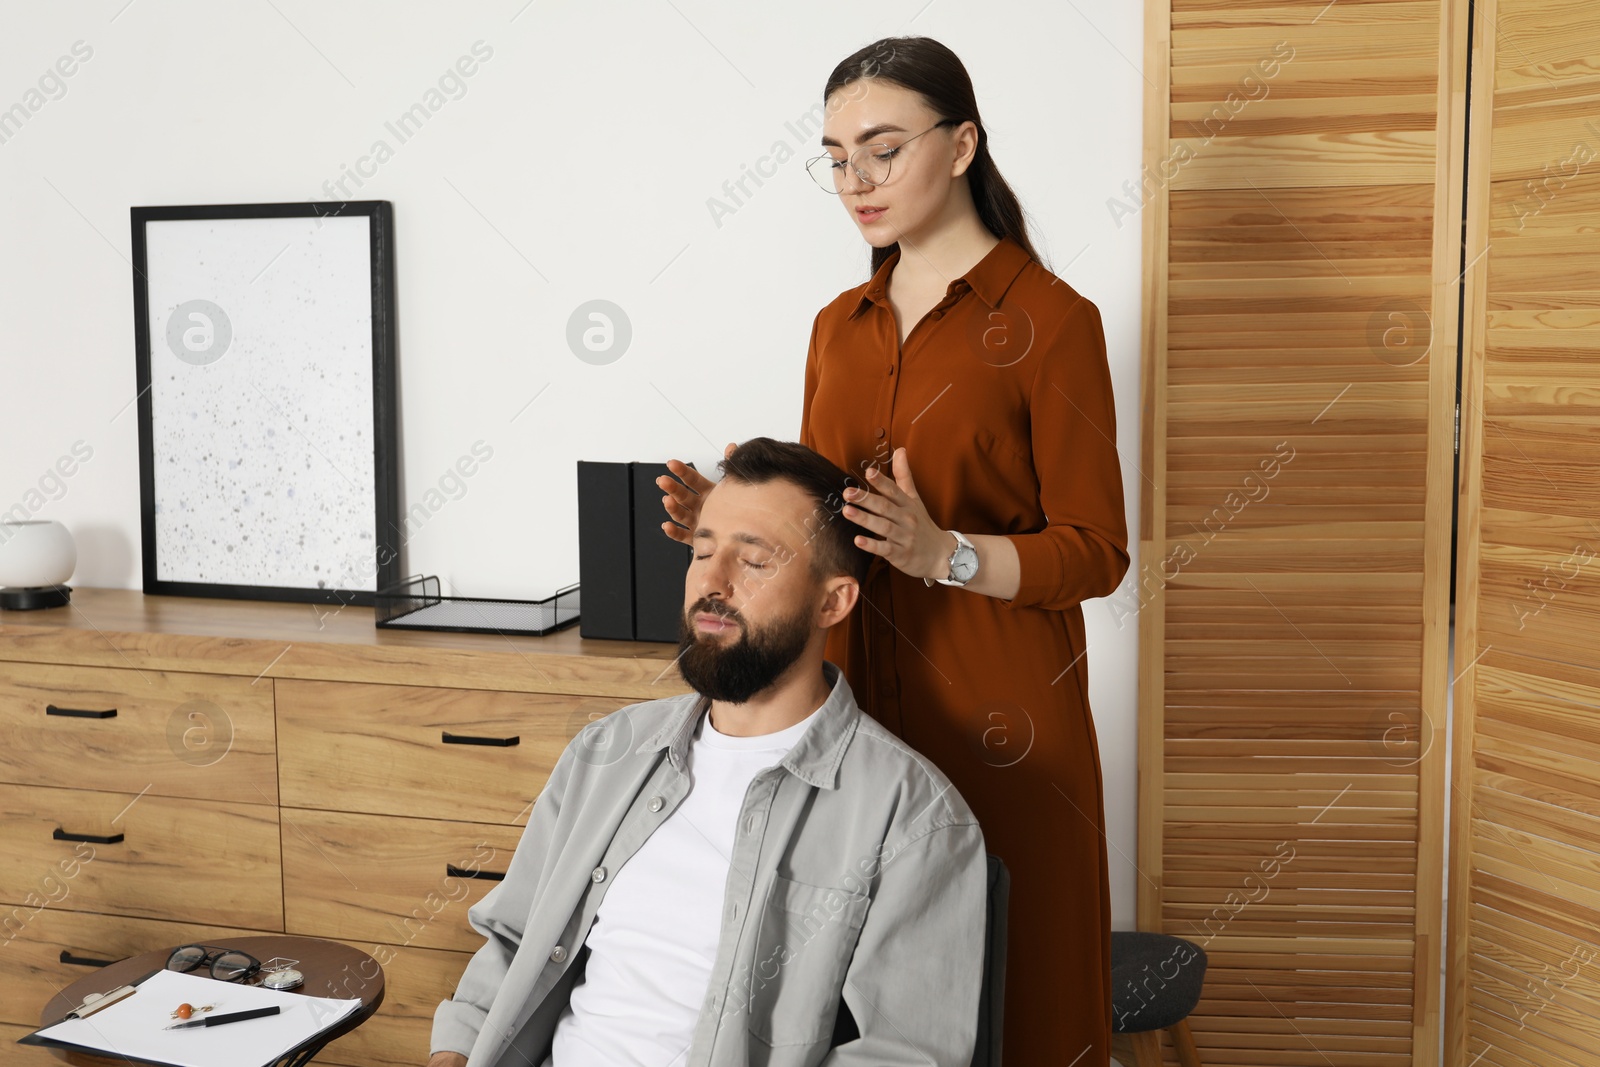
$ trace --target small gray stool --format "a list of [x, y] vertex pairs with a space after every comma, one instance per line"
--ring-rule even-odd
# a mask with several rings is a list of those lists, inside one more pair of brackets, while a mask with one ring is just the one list
[[1159, 1032], [1164, 1029], [1170, 1033], [1181, 1067], [1203, 1067], [1186, 1019], [1200, 998], [1208, 958], [1200, 946], [1179, 937], [1156, 933], [1115, 930], [1112, 935], [1112, 1032], [1130, 1036], [1136, 1067], [1162, 1067]]

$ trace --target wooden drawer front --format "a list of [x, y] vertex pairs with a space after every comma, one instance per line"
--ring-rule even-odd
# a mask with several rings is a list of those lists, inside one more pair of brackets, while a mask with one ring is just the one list
[[[282, 804], [287, 806], [507, 824], [526, 820], [527, 813], [568, 741], [588, 723], [631, 702], [624, 699], [547, 695], [280, 679], [275, 683]], [[457, 737], [518, 742], [508, 746], [443, 742], [445, 732]]]
[[277, 803], [272, 681], [265, 678], [252, 686], [251, 678], [88, 667], [7, 663], [0, 672], [0, 781], [40, 785], [59, 785], [157, 795]]
[[471, 951], [483, 944], [483, 936], [468, 925], [466, 911], [498, 881], [464, 876], [468, 873], [504, 873], [522, 832], [515, 827], [292, 809], [282, 809], [286, 931], [302, 935]]
[[[19, 913], [10, 907], [0, 911], [0, 916], [10, 916], [14, 924], [0, 936], [0, 1022], [37, 1027], [40, 1011], [59, 991], [97, 968], [93, 961], [111, 962], [147, 952], [197, 942], [227, 945], [229, 937], [243, 933], [258, 934], [262, 931], [74, 912], [52, 906], [31, 914], [19, 925], [14, 925]], [[85, 963], [62, 962], [62, 952]], [[9, 1050], [0, 1059], [9, 1065]]]
[[[397, 1065], [424, 1064], [429, 1057], [433, 1019], [438, 1003], [451, 997], [471, 955], [467, 953], [351, 942], [383, 963], [386, 996], [377, 1013], [356, 1030], [328, 1045], [317, 1057], [317, 1063], [342, 1064], [351, 1067], [393, 1067]], [[354, 986], [346, 990], [313, 990], [317, 996], [355, 996], [360, 990]]]
[[[47, 902], [52, 910], [97, 911], [152, 918], [180, 916], [191, 922], [241, 926], [259, 930], [282, 931], [282, 888], [277, 809], [270, 806], [0, 784], [0, 903], [35, 907]], [[113, 843], [56, 840], [57, 832], [123, 838]]]

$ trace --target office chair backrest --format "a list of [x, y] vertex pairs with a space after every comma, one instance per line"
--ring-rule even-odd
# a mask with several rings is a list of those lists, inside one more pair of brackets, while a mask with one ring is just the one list
[[971, 1067], [1000, 1067], [1003, 1030], [1003, 1012], [1007, 933], [1007, 919], [1010, 875], [1002, 860], [994, 854], [988, 854], [988, 896], [983, 977], [980, 997], [977, 1039]]

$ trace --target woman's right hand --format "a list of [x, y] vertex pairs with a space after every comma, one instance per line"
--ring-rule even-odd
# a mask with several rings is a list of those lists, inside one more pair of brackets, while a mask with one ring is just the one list
[[[676, 478], [666, 474], [657, 478], [657, 485], [667, 494], [663, 499], [663, 505], [671, 520], [662, 524], [663, 531], [671, 538], [687, 545], [693, 542], [693, 532], [697, 527], [700, 508], [704, 493], [717, 484], [683, 462], [675, 459], [669, 459], [666, 465]], [[731, 441], [725, 448], [725, 458], [737, 447]]]

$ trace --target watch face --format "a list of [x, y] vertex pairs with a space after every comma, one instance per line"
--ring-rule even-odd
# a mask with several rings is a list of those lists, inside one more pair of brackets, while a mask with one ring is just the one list
[[962, 545], [956, 550], [951, 567], [951, 578], [964, 582], [968, 581], [976, 574], [978, 563], [977, 554], [972, 548]]

